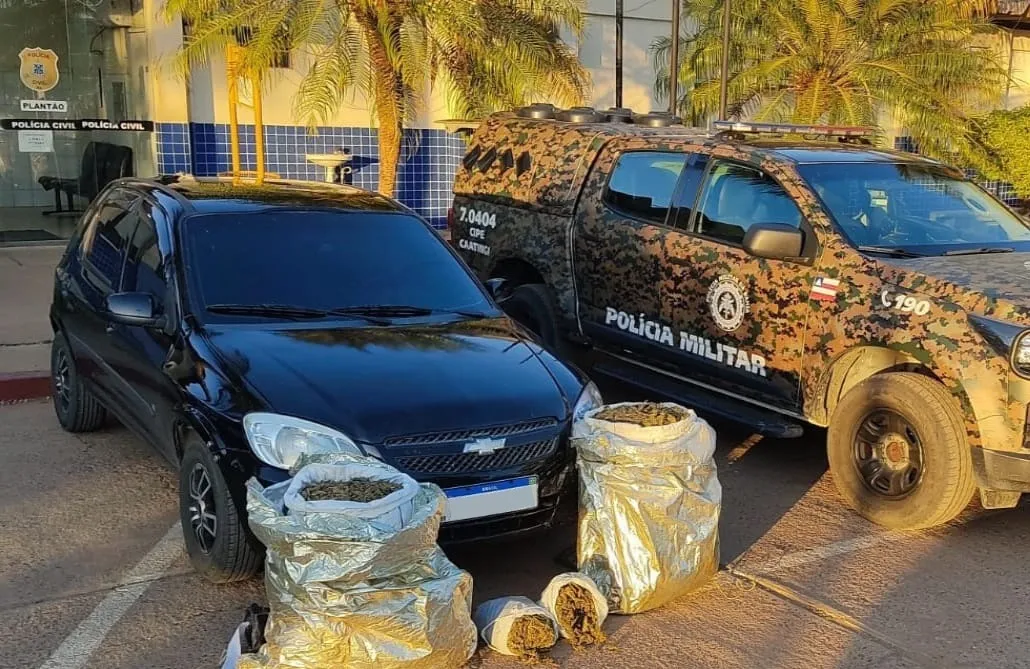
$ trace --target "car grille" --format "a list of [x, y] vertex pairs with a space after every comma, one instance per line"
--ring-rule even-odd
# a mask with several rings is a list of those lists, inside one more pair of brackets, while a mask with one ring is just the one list
[[554, 438], [527, 444], [503, 448], [489, 454], [463, 453], [405, 456], [395, 458], [398, 467], [408, 473], [413, 474], [475, 473], [510, 468], [547, 457], [553, 452], [558, 439]]
[[508, 437], [555, 426], [557, 421], [552, 418], [548, 418], [494, 427], [475, 429], [449, 431], [389, 438], [384, 442], [386, 446], [397, 446], [428, 445], [452, 442], [468, 441], [479, 438], [493, 438]]

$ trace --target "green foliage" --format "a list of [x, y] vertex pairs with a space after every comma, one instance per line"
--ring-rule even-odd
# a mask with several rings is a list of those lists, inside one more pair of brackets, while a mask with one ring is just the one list
[[190, 34], [178, 56], [179, 67], [185, 72], [231, 43], [242, 26], [248, 28], [250, 38], [241, 51], [241, 68], [265, 73], [283, 48], [297, 53], [305, 67], [294, 104], [298, 118], [311, 127], [327, 122], [354, 93], [361, 93], [370, 103], [380, 126], [381, 190], [391, 192], [403, 126], [425, 108], [426, 94], [434, 88], [445, 91], [453, 115], [469, 117], [542, 99], [566, 105], [581, 103], [589, 85], [588, 76], [575, 53], [560, 38], [561, 31], [582, 32], [582, 0], [321, 0], [167, 0], [166, 13], [170, 19], [182, 14], [191, 24]]
[[[998, 54], [978, 47], [977, 40], [994, 31], [987, 18], [993, 3], [983, 0], [732, 0], [728, 115], [767, 121], [878, 126], [883, 114], [908, 131], [924, 153], [982, 169], [991, 159], [977, 138], [969, 117], [998, 103], [1007, 74]], [[697, 122], [717, 114], [719, 101], [723, 0], [683, 0], [685, 25], [699, 25], [695, 33], [684, 39], [679, 74], [684, 96], [677, 106]], [[659, 72], [656, 89], [660, 95], [668, 95], [668, 38], [652, 45]]]
[[1000, 180], [1012, 183], [1021, 198], [1030, 198], [1030, 104], [1019, 109], [994, 111], [983, 118], [980, 124], [980, 139], [994, 157], [996, 163], [983, 171], [988, 179]]

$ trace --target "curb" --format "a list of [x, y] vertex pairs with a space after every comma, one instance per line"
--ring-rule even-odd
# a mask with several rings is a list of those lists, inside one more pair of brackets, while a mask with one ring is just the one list
[[47, 398], [51, 395], [50, 376], [45, 372], [37, 371], [33, 372], [0, 374], [0, 403]]

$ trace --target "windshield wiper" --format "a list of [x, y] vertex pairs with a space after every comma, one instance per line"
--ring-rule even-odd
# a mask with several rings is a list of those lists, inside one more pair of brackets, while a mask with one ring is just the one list
[[862, 245], [857, 247], [858, 251], [887, 255], [902, 258], [912, 258], [925, 257], [924, 254], [917, 253], [903, 248], [876, 246]]
[[381, 305], [360, 305], [335, 309], [330, 313], [339, 314], [352, 314], [371, 315], [388, 317], [392, 316], [399, 317], [411, 317], [435, 314], [455, 314], [466, 317], [475, 318], [482, 318], [488, 316], [487, 312], [467, 309], [444, 309], [403, 305], [383, 304]]
[[[330, 315], [337, 315], [336, 311], [292, 305], [270, 304], [217, 304], [206, 306], [207, 310], [214, 313], [264, 316], [292, 319], [305, 319], [324, 318]], [[389, 321], [374, 317], [356, 313], [354, 314], [339, 314], [356, 318], [375, 325], [390, 325]]]
[[395, 305], [384, 304], [380, 305], [361, 305], [332, 309], [332, 314], [351, 315], [358, 315], [407, 317], [422, 316], [431, 314], [434, 310], [429, 308], [406, 305]]
[[952, 250], [944, 252], [942, 255], [947, 256], [969, 255], [995, 253], [1009, 253], [1014, 252], [1014, 248], [1002, 247], [983, 247], [985, 248], [962, 249]]
[[206, 307], [207, 311], [214, 313], [265, 316], [288, 318], [318, 318], [325, 317], [328, 312], [324, 310], [299, 306], [275, 304], [213, 304]]

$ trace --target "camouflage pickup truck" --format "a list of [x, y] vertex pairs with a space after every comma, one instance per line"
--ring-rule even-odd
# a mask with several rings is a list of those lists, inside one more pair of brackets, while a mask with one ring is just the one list
[[510, 291], [505, 308], [557, 352], [578, 344], [589, 348], [593, 373], [639, 385], [708, 413], [732, 418], [773, 436], [798, 436], [804, 424], [827, 427], [828, 459], [835, 484], [849, 505], [874, 522], [893, 528], [921, 528], [947, 522], [967, 506], [978, 489], [985, 508], [1013, 507], [1030, 487], [1030, 336], [1030, 224], [951, 167], [913, 155], [873, 148], [862, 129], [718, 123], [712, 132], [683, 127], [672, 117], [535, 106], [487, 118], [474, 133], [455, 180], [451, 241], [483, 280], [504, 279]]

